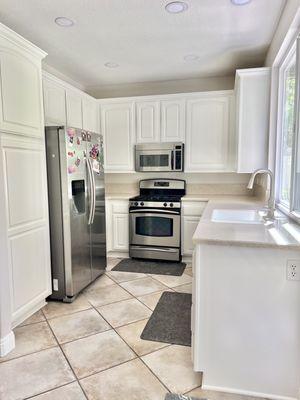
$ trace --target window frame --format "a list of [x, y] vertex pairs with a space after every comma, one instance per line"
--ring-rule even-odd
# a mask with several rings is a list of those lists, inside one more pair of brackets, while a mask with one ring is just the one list
[[276, 205], [281, 211], [300, 223], [300, 215], [299, 215], [293, 211], [294, 197], [293, 189], [294, 185], [294, 177], [295, 153], [296, 151], [295, 146], [299, 122], [299, 118], [296, 117], [294, 128], [293, 146], [292, 153], [291, 175], [290, 198], [289, 206], [287, 203], [281, 201], [281, 170], [283, 159], [282, 155], [283, 133], [283, 126], [284, 120], [283, 115], [283, 111], [285, 95], [285, 83], [284, 78], [286, 70], [291, 63], [294, 57], [296, 56], [296, 70], [295, 115], [297, 115], [299, 104], [298, 105], [299, 81], [299, 64], [298, 60], [299, 56], [299, 51], [297, 54], [297, 47], [299, 47], [299, 39], [296, 37], [287, 51], [282, 58], [278, 66], [278, 73], [277, 77], [278, 81], [278, 90], [276, 136], [277, 136], [276, 143], [276, 157], [275, 161], [276, 165], [276, 178], [275, 195]]

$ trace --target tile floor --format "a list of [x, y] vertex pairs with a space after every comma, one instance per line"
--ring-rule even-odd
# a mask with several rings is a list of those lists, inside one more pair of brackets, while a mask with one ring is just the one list
[[110, 271], [121, 260], [109, 258], [107, 272], [89, 287], [71, 304], [49, 302], [46, 306], [15, 329], [16, 347], [14, 351], [4, 358], [0, 359], [0, 400], [23, 400], [27, 399], [48, 400], [163, 400], [167, 392], [187, 393], [197, 397], [205, 397], [211, 400], [250, 400], [252, 398], [224, 393], [201, 391], [201, 374], [193, 372], [189, 347], [141, 340], [140, 335], [163, 291], [191, 292], [192, 271], [188, 266], [181, 277], [174, 277]]

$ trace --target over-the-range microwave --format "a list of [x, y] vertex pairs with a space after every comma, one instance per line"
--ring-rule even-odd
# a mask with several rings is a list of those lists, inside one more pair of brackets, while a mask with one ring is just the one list
[[184, 144], [180, 142], [174, 143], [151, 143], [137, 144], [135, 147], [135, 161], [136, 171], [141, 172], [150, 172], [154, 171], [167, 172], [179, 172], [184, 170]]

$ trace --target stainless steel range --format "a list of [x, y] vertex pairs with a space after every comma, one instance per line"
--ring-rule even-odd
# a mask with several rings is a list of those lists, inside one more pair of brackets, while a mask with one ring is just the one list
[[141, 180], [139, 185], [140, 191], [140, 195], [130, 199], [129, 214], [130, 218], [129, 222], [130, 228], [130, 246], [129, 251], [130, 257], [138, 258], [170, 260], [180, 261], [181, 257], [181, 197], [185, 195], [185, 181], [174, 179], [148, 179], [146, 180]]

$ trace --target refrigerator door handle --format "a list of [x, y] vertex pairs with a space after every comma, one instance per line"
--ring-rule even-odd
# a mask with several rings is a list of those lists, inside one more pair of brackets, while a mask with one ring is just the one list
[[[94, 172], [91, 166], [92, 183], [93, 200], [93, 202], [91, 224], [94, 222], [95, 213], [96, 205], [96, 188]], [[91, 161], [90, 164], [91, 165]]]
[[90, 184], [90, 197], [91, 199], [89, 216], [88, 221], [88, 225], [91, 225], [93, 217], [94, 203], [94, 193], [93, 178], [93, 174], [91, 166], [90, 160], [87, 156], [86, 160], [87, 164], [88, 173]]

